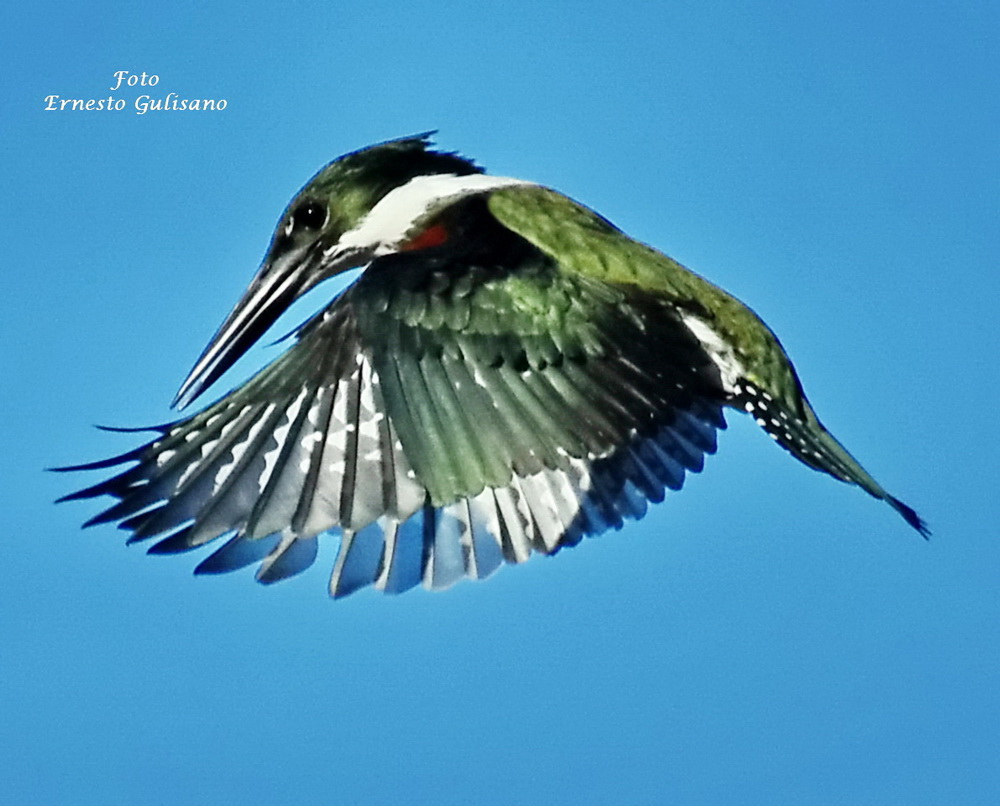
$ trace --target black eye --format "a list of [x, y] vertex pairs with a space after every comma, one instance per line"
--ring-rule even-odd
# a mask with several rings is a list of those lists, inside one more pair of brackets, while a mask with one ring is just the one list
[[293, 211], [289, 221], [288, 228], [288, 233], [298, 230], [317, 230], [323, 227], [327, 219], [327, 209], [325, 205], [315, 201], [305, 201], [298, 205]]

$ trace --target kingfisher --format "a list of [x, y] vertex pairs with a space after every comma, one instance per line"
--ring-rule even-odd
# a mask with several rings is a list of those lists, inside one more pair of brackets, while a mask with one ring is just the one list
[[150, 429], [152, 440], [120, 456], [59, 470], [93, 470], [130, 465], [110, 478], [59, 500], [111, 496], [118, 501], [85, 524], [117, 522], [132, 542], [154, 539], [149, 554], [183, 553], [222, 538], [195, 573], [217, 573], [257, 564], [256, 580], [272, 584], [312, 565], [321, 535], [340, 538], [329, 593], [339, 598], [366, 586], [396, 594], [418, 585], [441, 590], [464, 578], [485, 578], [504, 564], [524, 563], [534, 553], [550, 555], [643, 515], [715, 452], [726, 408], [744, 412], [796, 459], [883, 500], [926, 538], [928, 527], [912, 508], [886, 492], [821, 424], [779, 339], [753, 311], [731, 295], [559, 192], [532, 182], [490, 175], [468, 158], [433, 148], [429, 133], [370, 146], [338, 158], [321, 169], [290, 202], [279, 220], [262, 265], [181, 386], [173, 406], [190, 405], [260, 338], [292, 302], [328, 278], [361, 267], [358, 278], [295, 332], [295, 344], [251, 379], [196, 414]]

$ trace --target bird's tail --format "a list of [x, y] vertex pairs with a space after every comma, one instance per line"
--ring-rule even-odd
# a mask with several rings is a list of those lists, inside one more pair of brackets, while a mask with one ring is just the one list
[[740, 393], [733, 401], [733, 405], [751, 414], [757, 423], [780, 445], [805, 464], [845, 482], [857, 485], [874, 497], [887, 502], [915, 529], [926, 538], [931, 534], [927, 525], [912, 508], [887, 492], [822, 424], [803, 396], [803, 414], [792, 412], [781, 402], [747, 382], [740, 387]]

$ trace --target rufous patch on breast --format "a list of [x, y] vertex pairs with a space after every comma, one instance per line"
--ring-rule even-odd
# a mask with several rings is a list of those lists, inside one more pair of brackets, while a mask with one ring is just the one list
[[413, 238], [403, 244], [400, 248], [401, 251], [413, 251], [426, 249], [442, 245], [449, 239], [449, 233], [446, 227], [442, 224], [434, 224], [416, 234]]

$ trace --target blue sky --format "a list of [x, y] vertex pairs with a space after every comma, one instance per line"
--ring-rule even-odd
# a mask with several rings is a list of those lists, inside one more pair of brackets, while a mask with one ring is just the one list
[[[0, 775], [12, 803], [988, 803], [1000, 798], [998, 445], [989, 410], [997, 399], [998, 106], [997, 5], [984, 3], [788, 2], [540, 3], [174, 3], [132, 14], [121, 3], [57, 4], [42, 0], [0, 11], [3, 112], [3, 392], [6, 579], [0, 590]], [[148, 558], [112, 527], [78, 530], [99, 504], [50, 502], [91, 478], [48, 475], [41, 468], [104, 457], [136, 443], [90, 426], [162, 423], [179, 382], [255, 270], [284, 204], [318, 167], [346, 150], [435, 127], [440, 145], [476, 158], [493, 172], [536, 180], [564, 191], [743, 298], [780, 334], [822, 419], [889, 490], [917, 508], [935, 531], [926, 544], [886, 506], [797, 464], [738, 415], [705, 470], [636, 525], [447, 592], [326, 599], [331, 546], [307, 574], [267, 589], [247, 573], [192, 579], [195, 557]], [[228, 100], [225, 112], [45, 112], [44, 97], [133, 99], [145, 92]], [[159, 75], [157, 87], [110, 91], [116, 69]], [[220, 393], [282, 349], [258, 347], [224, 379]]]

